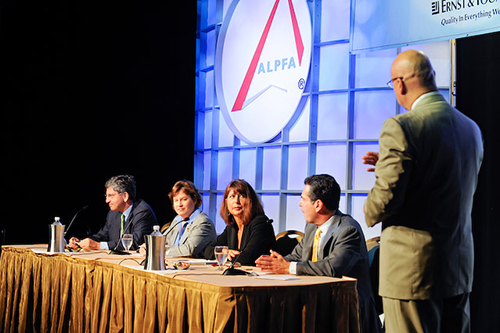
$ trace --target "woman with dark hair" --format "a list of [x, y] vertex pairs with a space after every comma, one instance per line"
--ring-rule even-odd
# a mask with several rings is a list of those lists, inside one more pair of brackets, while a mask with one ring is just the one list
[[227, 187], [224, 194], [224, 198], [221, 206], [220, 213], [226, 224], [226, 227], [222, 234], [218, 236], [216, 240], [206, 247], [205, 252], [205, 258], [210, 259], [214, 259], [214, 247], [224, 245], [229, 247], [228, 260], [232, 260], [237, 256], [237, 261], [243, 265], [255, 265], [255, 261], [261, 254], [268, 254], [275, 242], [275, 235], [271, 222], [265, 214], [262, 205], [253, 188], [244, 180], [238, 179], [231, 182]]
[[[163, 234], [167, 236], [167, 243], [170, 247], [169, 251], [165, 254], [169, 257], [184, 256], [203, 257], [203, 249], [216, 238], [215, 225], [204, 212], [201, 211], [202, 198], [194, 184], [190, 181], [186, 180], [182, 180], [176, 182], [168, 196], [177, 215]], [[140, 247], [140, 253], [145, 255], [146, 251], [145, 245]]]

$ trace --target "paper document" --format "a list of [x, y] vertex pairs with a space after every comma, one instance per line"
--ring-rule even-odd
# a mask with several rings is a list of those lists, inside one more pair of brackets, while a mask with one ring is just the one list
[[285, 281], [288, 280], [296, 280], [300, 279], [299, 277], [286, 275], [262, 275], [264, 276], [256, 275], [258, 276], [252, 276], [257, 279], [261, 279], [280, 280]]

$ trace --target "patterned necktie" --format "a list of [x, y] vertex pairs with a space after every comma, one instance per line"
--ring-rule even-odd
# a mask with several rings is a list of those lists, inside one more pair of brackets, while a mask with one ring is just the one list
[[125, 222], [125, 216], [123, 213], [121, 216], [121, 235], [123, 235]]
[[322, 232], [320, 228], [317, 228], [314, 239], [313, 246], [312, 258], [312, 262], [316, 262], [318, 259], [318, 252], [319, 244]]

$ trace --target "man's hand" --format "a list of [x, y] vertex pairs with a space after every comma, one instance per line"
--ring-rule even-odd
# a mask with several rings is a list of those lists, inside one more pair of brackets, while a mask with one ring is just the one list
[[89, 238], [87, 238], [79, 242], [79, 246], [84, 250], [90, 251], [93, 250], [100, 250], [100, 243], [93, 240]]
[[140, 245], [139, 250], [139, 254], [142, 256], [146, 256], [146, 243], [144, 243]]
[[67, 245], [67, 247], [73, 250], [78, 250], [80, 248], [79, 244], [80, 240], [78, 238], [74, 237], [72, 237], [69, 241]]
[[[379, 157], [379, 153], [377, 152], [367, 152], [365, 156], [362, 157], [363, 161], [362, 163], [371, 165], [376, 166], [376, 164], [378, 161]], [[366, 171], [370, 172], [374, 172], [375, 170], [375, 168], [367, 168]]]
[[264, 272], [271, 272], [279, 274], [288, 274], [289, 272], [290, 262], [284, 259], [285, 258], [276, 252], [271, 250], [269, 255], [263, 255], [259, 257], [256, 261], [256, 266], [260, 268]]

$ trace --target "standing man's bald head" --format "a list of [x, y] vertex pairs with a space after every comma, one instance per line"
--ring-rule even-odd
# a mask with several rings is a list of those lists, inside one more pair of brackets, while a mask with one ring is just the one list
[[413, 103], [417, 98], [426, 93], [432, 91], [437, 91], [437, 87], [435, 81], [435, 72], [433, 69], [429, 59], [423, 52], [413, 50], [409, 50], [398, 55], [394, 61], [391, 70], [391, 75], [397, 100], [401, 106], [408, 110], [410, 110]]

